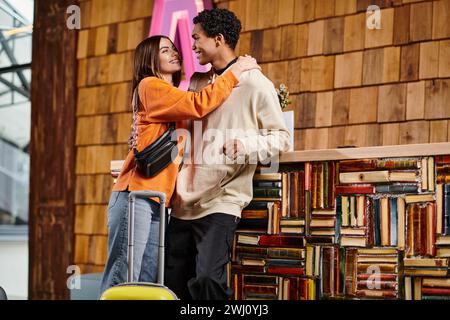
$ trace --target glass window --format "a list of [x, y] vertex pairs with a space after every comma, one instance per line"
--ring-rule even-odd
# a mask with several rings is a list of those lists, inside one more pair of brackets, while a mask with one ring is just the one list
[[31, 77], [32, 37], [33, 0], [0, 0], [0, 225], [26, 225], [28, 221], [29, 175], [29, 150], [31, 116], [30, 89]]

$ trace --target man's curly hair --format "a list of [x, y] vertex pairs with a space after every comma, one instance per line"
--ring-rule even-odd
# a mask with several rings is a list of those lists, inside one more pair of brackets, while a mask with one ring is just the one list
[[197, 15], [193, 20], [193, 24], [200, 24], [208, 37], [214, 37], [220, 34], [224, 36], [225, 41], [230, 48], [234, 50], [238, 42], [241, 29], [241, 22], [234, 13], [228, 10], [219, 8], [215, 8], [210, 10], [204, 10]]

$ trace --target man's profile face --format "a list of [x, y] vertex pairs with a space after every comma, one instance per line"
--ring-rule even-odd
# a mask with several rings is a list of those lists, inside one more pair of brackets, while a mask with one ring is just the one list
[[195, 24], [192, 34], [192, 37], [194, 41], [192, 49], [195, 53], [200, 65], [205, 65], [211, 62], [217, 53], [219, 48], [216, 46], [216, 42], [214, 38], [208, 37], [200, 24]]

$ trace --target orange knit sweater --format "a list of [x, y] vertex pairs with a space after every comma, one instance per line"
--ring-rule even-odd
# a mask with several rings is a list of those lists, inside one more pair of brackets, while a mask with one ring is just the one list
[[[234, 86], [238, 83], [238, 79], [230, 71], [217, 78], [215, 82], [197, 93], [183, 91], [156, 77], [147, 77], [140, 82], [138, 90], [139, 94], [139, 102], [137, 120], [137, 150], [142, 150], [163, 134], [168, 128], [169, 122], [177, 122], [178, 128], [182, 120], [199, 119], [211, 112], [221, 105], [230, 94]], [[182, 136], [178, 138], [180, 152], [177, 161], [171, 164], [153, 178], [145, 178], [138, 173], [135, 168], [134, 154], [132, 150], [128, 153], [116, 183], [113, 187], [113, 191], [125, 191], [128, 187], [128, 191], [147, 190], [165, 192], [167, 201], [165, 206], [169, 207], [174, 190], [179, 167], [183, 151], [181, 147], [184, 141]]]

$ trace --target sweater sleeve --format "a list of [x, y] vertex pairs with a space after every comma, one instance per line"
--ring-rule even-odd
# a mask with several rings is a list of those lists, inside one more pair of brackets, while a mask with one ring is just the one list
[[203, 117], [214, 110], [222, 104], [231, 93], [234, 86], [239, 82], [231, 71], [217, 78], [215, 82], [209, 85], [199, 92], [185, 92], [156, 77], [149, 77], [143, 80], [139, 86], [139, 97], [144, 109], [141, 109], [139, 113], [142, 120], [152, 122], [165, 122], [178, 121], [190, 119], [198, 119]]
[[239, 139], [244, 144], [245, 152], [249, 157], [263, 163], [268, 160], [278, 156], [280, 152], [288, 152], [292, 147], [290, 133], [286, 126], [276, 92], [271, 83], [256, 93], [256, 102], [257, 116], [259, 131], [253, 134], [248, 134], [244, 137]]

